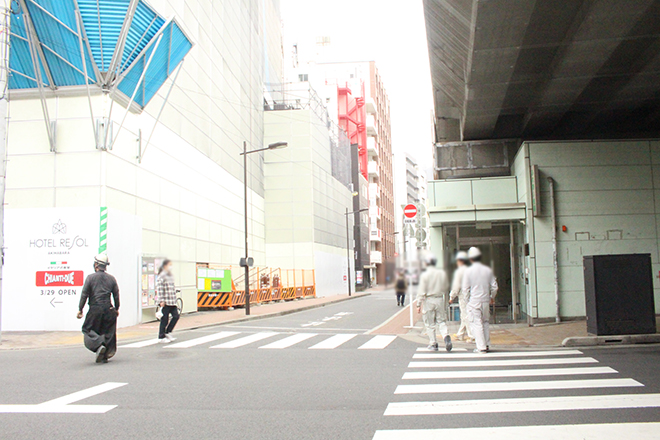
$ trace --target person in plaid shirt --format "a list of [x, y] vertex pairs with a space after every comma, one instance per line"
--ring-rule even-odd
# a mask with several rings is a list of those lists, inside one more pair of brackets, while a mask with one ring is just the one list
[[165, 259], [160, 267], [156, 287], [157, 300], [161, 308], [162, 316], [160, 320], [159, 337], [159, 343], [168, 343], [177, 339], [170, 335], [179, 319], [179, 313], [176, 304], [176, 292], [174, 278], [171, 272], [172, 264], [170, 260]]

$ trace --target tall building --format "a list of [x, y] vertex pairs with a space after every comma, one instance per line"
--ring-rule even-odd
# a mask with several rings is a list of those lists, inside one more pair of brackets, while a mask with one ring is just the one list
[[[309, 80], [313, 84], [318, 84], [319, 93], [327, 101], [330, 114], [337, 107], [337, 120], [348, 119], [341, 111], [342, 94], [348, 89], [358, 105], [363, 102], [366, 110], [366, 121], [363, 125], [360, 120], [355, 120], [359, 134], [366, 133], [366, 151], [360, 150], [361, 173], [368, 179], [370, 209], [369, 213], [370, 265], [372, 282], [382, 284], [394, 274], [388, 272], [386, 262], [393, 259], [395, 251], [395, 233], [391, 129], [389, 100], [383, 82], [373, 61], [365, 62], [335, 63], [310, 63], [306, 65]], [[300, 65], [299, 72], [305, 67]]]
[[353, 217], [345, 214], [354, 210], [352, 191], [351, 146], [345, 133], [329, 117], [323, 102], [307, 81], [270, 88], [265, 99], [264, 131], [264, 144], [285, 141], [290, 145], [286, 149], [266, 152], [264, 159], [265, 183], [265, 243], [267, 266], [275, 268], [295, 268], [301, 276], [304, 269], [317, 269], [315, 276], [317, 295], [324, 296], [347, 292], [349, 279], [354, 282], [354, 237], [351, 233]]
[[[244, 252], [243, 193], [243, 142], [252, 150], [262, 147], [264, 126], [263, 84], [282, 81], [282, 43], [278, 0], [246, 0], [173, 2], [166, 0], [65, 0], [54, 2], [38, 1], [14, 2], [10, 15], [9, 104], [6, 187], [5, 234], [13, 241], [6, 251], [5, 263], [19, 268], [3, 279], [3, 329], [22, 330], [27, 325], [18, 310], [29, 310], [42, 328], [54, 330], [79, 329], [80, 324], [71, 314], [79, 299], [79, 278], [89, 272], [93, 255], [103, 250], [110, 256], [112, 273], [120, 280], [123, 306], [118, 325], [131, 325], [142, 320], [141, 314], [153, 307], [154, 258], [173, 259], [175, 280], [183, 298], [185, 311], [196, 310], [198, 264], [237, 265]], [[264, 154], [248, 156], [249, 247], [257, 265], [265, 265]], [[24, 280], [35, 280], [35, 271], [51, 270], [76, 272], [71, 295], [59, 298], [57, 307], [39, 299], [36, 286], [26, 286]]]
[[408, 154], [405, 155], [406, 185], [406, 203], [411, 204], [417, 204], [420, 200], [420, 175], [417, 163], [413, 157]]

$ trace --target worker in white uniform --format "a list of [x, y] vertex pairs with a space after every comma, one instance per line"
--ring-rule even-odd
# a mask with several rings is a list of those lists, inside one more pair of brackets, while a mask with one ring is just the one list
[[454, 338], [458, 340], [465, 340], [467, 335], [468, 342], [473, 339], [472, 332], [469, 323], [467, 308], [467, 303], [468, 299], [462, 288], [462, 284], [465, 272], [468, 268], [469, 261], [467, 253], [464, 251], [460, 251], [455, 255], [457, 269], [454, 271], [450, 294], [450, 303], [458, 299], [460, 314], [460, 326]]
[[428, 349], [432, 351], [438, 351], [439, 348], [436, 334], [439, 332], [444, 339], [446, 351], [451, 351], [452, 347], [452, 342], [448, 333], [447, 322], [447, 299], [449, 288], [448, 280], [445, 271], [436, 267], [437, 261], [436, 257], [431, 257], [428, 261], [428, 265], [426, 270], [422, 275], [419, 282], [416, 299], [418, 313], [422, 313], [424, 325], [430, 341]]
[[476, 342], [476, 346], [475, 353], [486, 353], [489, 351], [490, 341], [489, 322], [490, 314], [490, 306], [494, 301], [498, 288], [496, 279], [491, 268], [481, 263], [481, 253], [478, 248], [473, 247], [468, 250], [468, 257], [472, 264], [465, 272], [462, 284], [463, 293], [468, 296], [468, 302], [467, 307], [472, 333]]

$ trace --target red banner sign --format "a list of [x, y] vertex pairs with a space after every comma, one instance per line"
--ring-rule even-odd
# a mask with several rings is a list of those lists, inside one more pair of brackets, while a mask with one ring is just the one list
[[56, 287], [71, 286], [83, 286], [84, 282], [84, 271], [36, 271], [36, 286], [41, 287], [48, 287], [52, 286]]

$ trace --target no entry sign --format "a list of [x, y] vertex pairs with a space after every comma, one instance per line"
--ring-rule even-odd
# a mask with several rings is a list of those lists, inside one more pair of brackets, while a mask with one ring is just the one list
[[416, 217], [418, 211], [416, 206], [412, 204], [409, 204], [404, 207], [404, 213], [405, 217], [409, 218], [413, 218]]
[[406, 224], [415, 224], [416, 222], [416, 217], [418, 213], [418, 208], [413, 204], [410, 204], [403, 206], [403, 210], [404, 214], [403, 223]]

